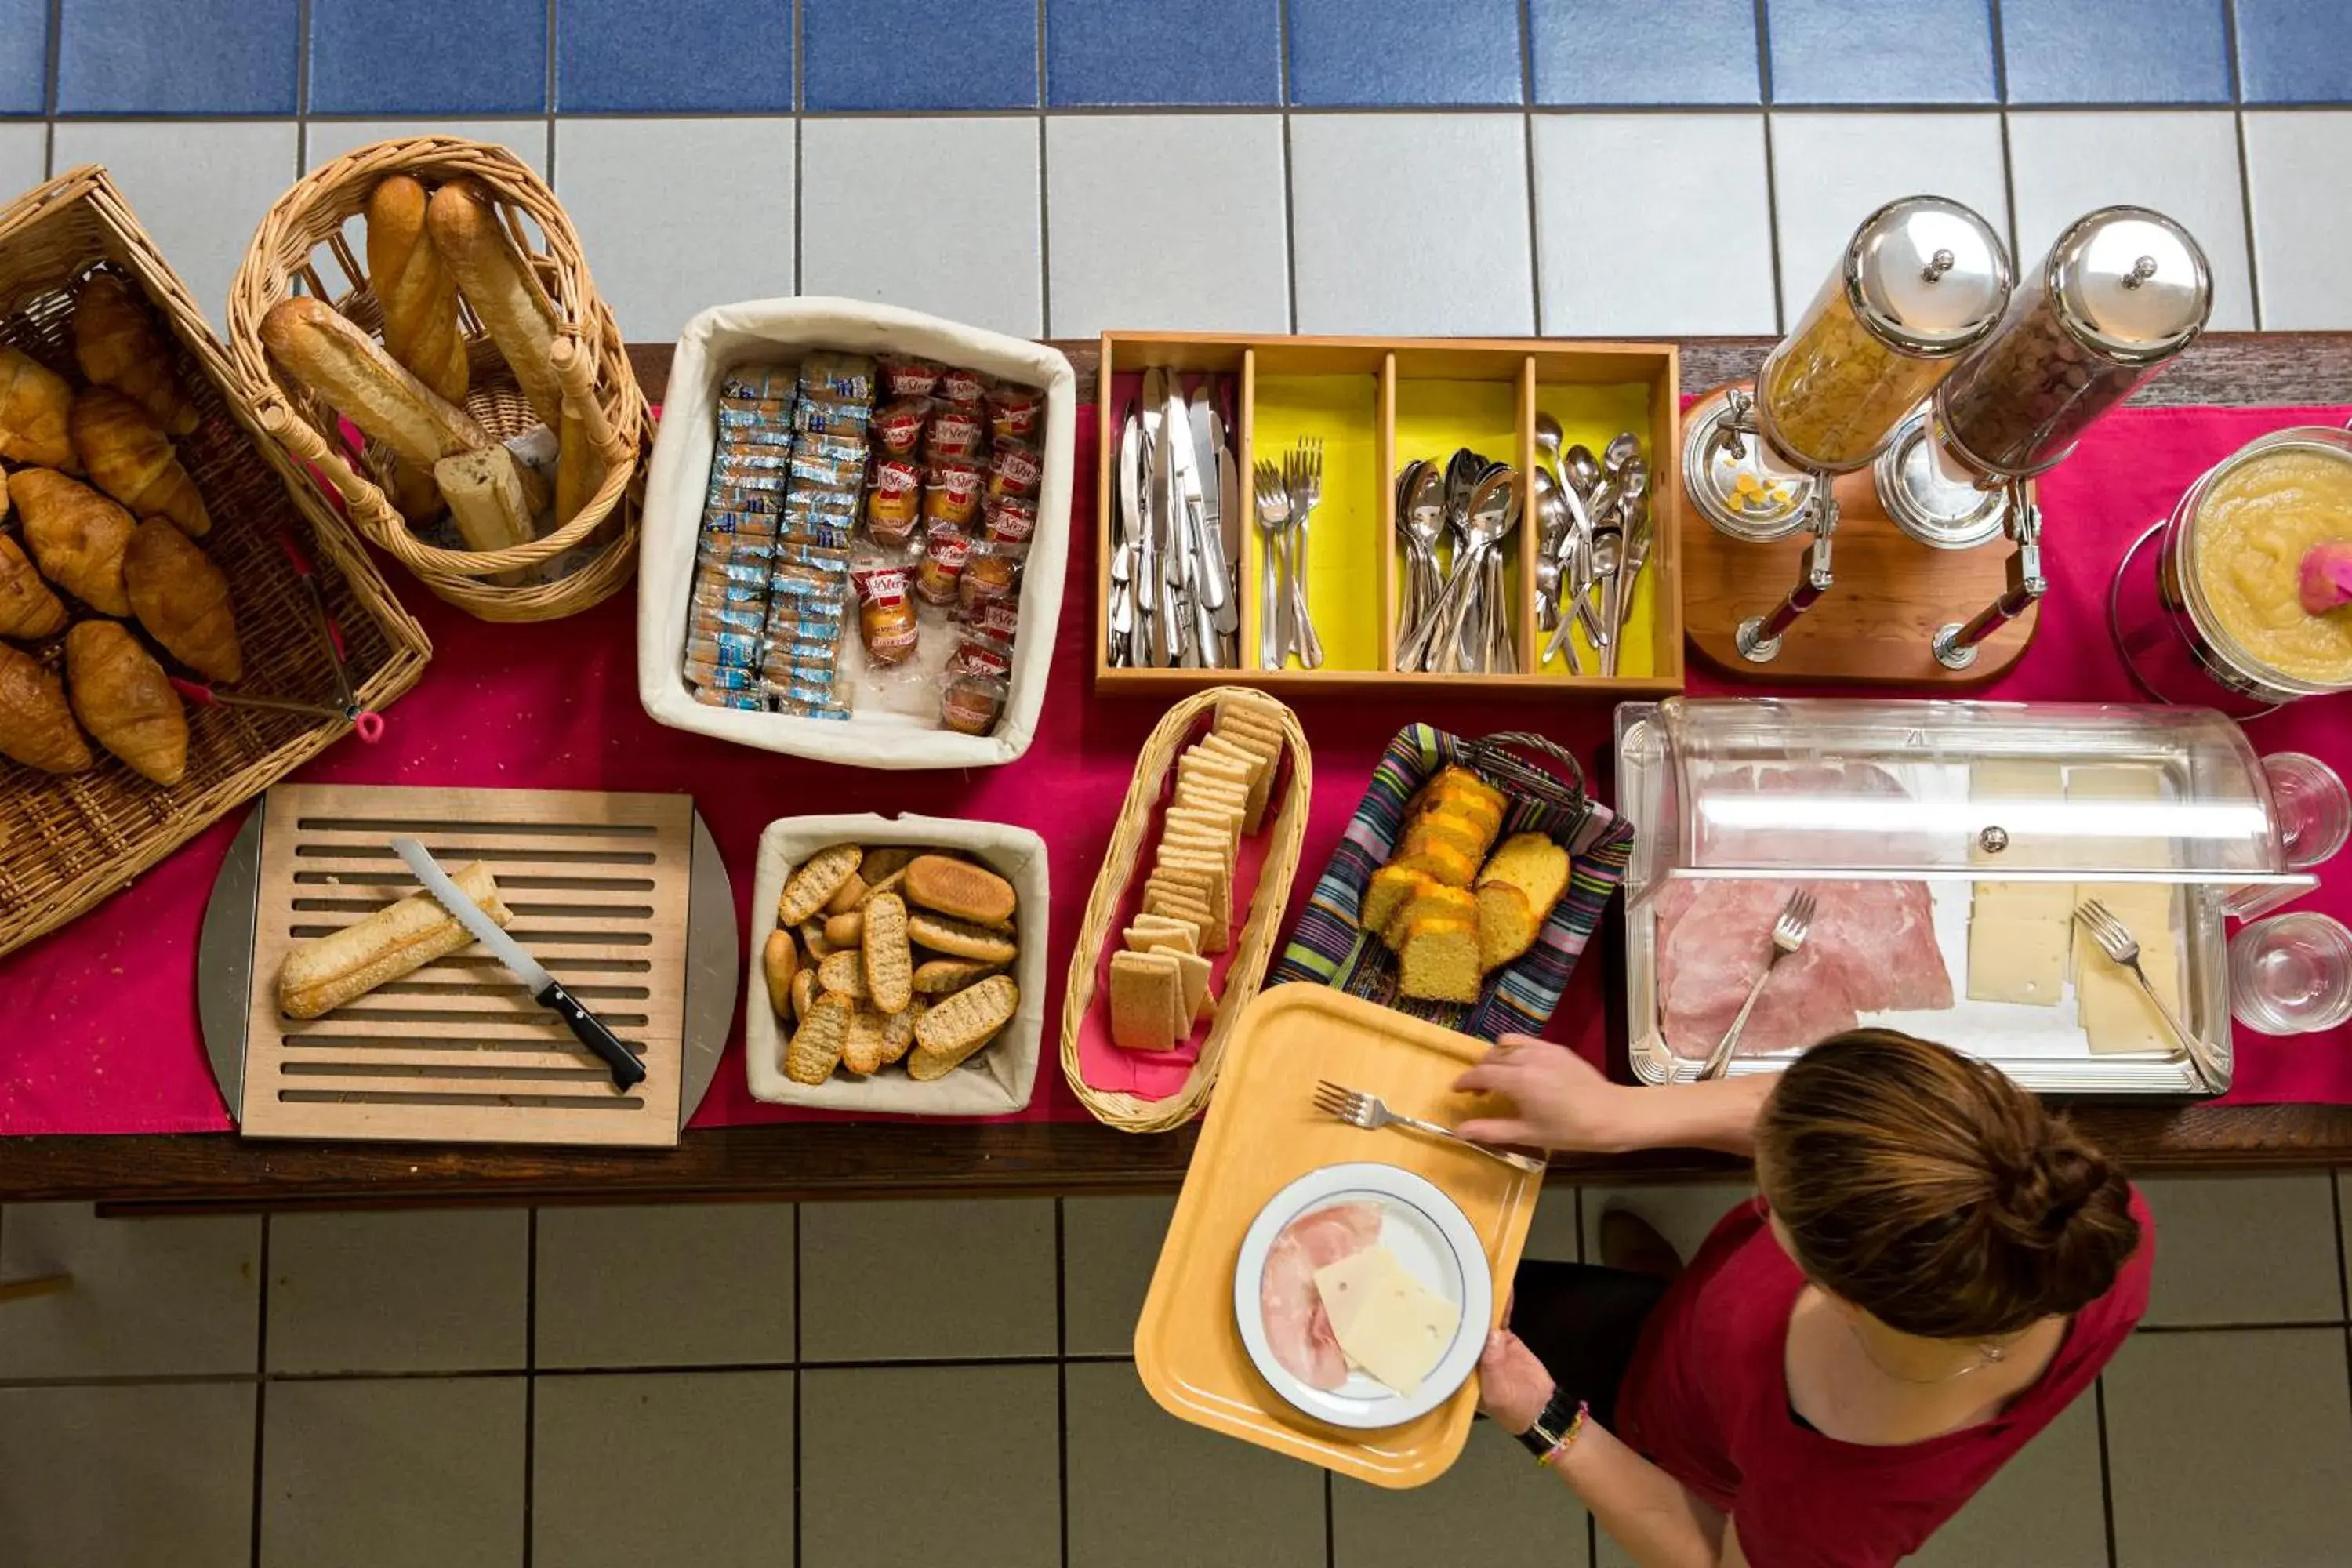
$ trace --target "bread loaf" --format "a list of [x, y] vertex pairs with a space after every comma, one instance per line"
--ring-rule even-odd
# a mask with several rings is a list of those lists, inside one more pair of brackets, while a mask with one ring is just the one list
[[521, 465], [505, 447], [495, 445], [445, 457], [433, 465], [433, 477], [467, 547], [478, 552], [502, 550], [530, 542], [537, 536]]
[[[314, 1018], [471, 944], [474, 939], [428, 892], [420, 890], [339, 931], [301, 942], [289, 952], [278, 978], [280, 1010], [294, 1019]], [[503, 929], [513, 919], [488, 867], [477, 861], [452, 872], [452, 881]]]
[[554, 319], [487, 194], [474, 182], [460, 180], [443, 185], [432, 195], [427, 209], [427, 226], [434, 244], [446, 262], [460, 290], [515, 375], [532, 409], [551, 431], [561, 432], [563, 422], [563, 389], [553, 361]]
[[381, 179], [370, 195], [366, 210], [365, 252], [370, 288], [380, 308], [384, 350], [436, 395], [462, 407], [468, 387], [467, 354], [461, 330], [456, 279], [426, 233], [427, 192], [414, 176], [397, 174]]
[[1017, 894], [1009, 881], [980, 865], [941, 855], [920, 855], [907, 865], [903, 891], [908, 901], [958, 920], [999, 926], [1009, 924], [1017, 908]]
[[487, 432], [463, 411], [434, 393], [352, 322], [316, 298], [298, 295], [273, 307], [264, 318], [259, 333], [272, 359], [295, 380], [311, 389], [370, 437], [385, 444], [409, 461], [428, 468], [445, 457], [493, 445]]

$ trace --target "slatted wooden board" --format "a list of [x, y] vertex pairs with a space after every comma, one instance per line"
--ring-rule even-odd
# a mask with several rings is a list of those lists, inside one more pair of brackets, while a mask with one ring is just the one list
[[[686, 795], [279, 784], [265, 799], [240, 1124], [248, 1136], [669, 1145], [677, 1139], [693, 811]], [[496, 960], [474, 945], [314, 1021], [286, 1018], [276, 1005], [278, 975], [293, 943], [346, 926], [416, 889], [389, 840], [414, 835], [451, 871], [477, 859], [488, 862], [515, 918], [508, 930], [644, 1058], [648, 1076], [626, 1093], [614, 1090], [608, 1073]]]

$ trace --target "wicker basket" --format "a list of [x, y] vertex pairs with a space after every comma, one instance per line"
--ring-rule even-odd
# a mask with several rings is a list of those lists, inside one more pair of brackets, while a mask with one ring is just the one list
[[[231, 354], [244, 388], [285, 447], [338, 490], [360, 531], [406, 565], [436, 595], [487, 621], [528, 622], [574, 615], [609, 596], [627, 581], [635, 566], [651, 422], [616, 323], [593, 287], [576, 234], [547, 184], [507, 149], [455, 137], [431, 136], [375, 143], [322, 165], [289, 189], [265, 215], [232, 287], [229, 311]], [[432, 184], [469, 176], [489, 192], [554, 312], [559, 332], [590, 358], [596, 398], [613, 432], [604, 483], [573, 519], [530, 542], [488, 552], [443, 548], [418, 537], [386, 497], [393, 454], [373, 440], [364, 443], [356, 470], [341, 419], [325, 401], [277, 371], [260, 343], [260, 323], [270, 309], [299, 291], [325, 299], [371, 333], [380, 330], [380, 311], [343, 226], [362, 212], [379, 180], [401, 172]], [[498, 440], [522, 435], [541, 423], [470, 310], [463, 313], [471, 370], [466, 409]], [[322, 247], [347, 285], [331, 289], [317, 266]], [[525, 219], [544, 236], [545, 249], [534, 247]]]
[[[393, 597], [363, 550], [269, 439], [194, 301], [151, 242], [103, 169], [86, 166], [37, 187], [0, 211], [0, 339], [79, 383], [68, 339], [73, 288], [101, 266], [125, 277], [153, 309], [178, 379], [202, 415], [198, 430], [174, 444], [213, 520], [202, 546], [229, 579], [247, 670], [241, 690], [331, 702], [338, 690], [308, 594], [279, 545], [281, 536], [309, 542], [327, 602], [344, 631], [350, 675], [362, 704], [380, 709], [416, 684], [431, 650], [423, 631]], [[350, 723], [282, 712], [215, 707], [191, 709], [186, 778], [169, 789], [147, 782], [108, 754], [82, 774], [53, 775], [0, 759], [0, 952], [9, 951], [86, 911], [225, 814], [350, 731]], [[61, 637], [29, 649], [51, 669], [60, 663]]]
[[[1312, 754], [1295, 714], [1261, 692], [1223, 686], [1202, 691], [1173, 705], [1155, 728], [1144, 746], [1088, 901], [1069, 968], [1060, 1041], [1062, 1069], [1075, 1095], [1098, 1121], [1120, 1130], [1140, 1132], [1168, 1131], [1193, 1119], [1210, 1098], [1232, 1029], [1261, 985], [1286, 908], [1301, 852], [1313, 786]], [[1161, 1100], [1094, 1088], [1086, 1081], [1080, 1063], [1080, 1033], [1096, 1001], [1104, 946], [1117, 938], [1141, 851], [1155, 837], [1164, 789], [1179, 753], [1224, 698], [1238, 698], [1277, 711], [1288, 752], [1287, 777], [1250, 900], [1248, 916], [1234, 945], [1213, 1021], [1186, 1081], [1178, 1092]]]

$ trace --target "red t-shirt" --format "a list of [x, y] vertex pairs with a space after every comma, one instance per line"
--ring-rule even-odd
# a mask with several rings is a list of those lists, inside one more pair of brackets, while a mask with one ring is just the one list
[[1727, 1215], [1650, 1317], [1618, 1396], [1618, 1436], [1736, 1521], [1741, 1548], [1753, 1568], [1885, 1568], [1915, 1551], [2007, 1461], [2091, 1384], [2146, 1310], [2154, 1247], [2152, 1221], [2136, 1192], [2131, 1211], [2142, 1228], [2142, 1242], [2109, 1292], [2077, 1314], [2049, 1369], [1997, 1419], [1909, 1446], [1873, 1447], [1835, 1440], [1799, 1424], [1792, 1415], [1785, 1367], [1785, 1338], [1804, 1279], [1772, 1235], [1760, 1199]]

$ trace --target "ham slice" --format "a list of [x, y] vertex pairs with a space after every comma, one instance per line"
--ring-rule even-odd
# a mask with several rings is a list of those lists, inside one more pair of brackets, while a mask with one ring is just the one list
[[1283, 1228], [1269, 1249], [1260, 1281], [1261, 1316], [1270, 1349], [1281, 1366], [1310, 1386], [1328, 1390], [1342, 1386], [1349, 1375], [1349, 1366], [1333, 1333], [1313, 1279], [1318, 1270], [1377, 1243], [1382, 1221], [1379, 1205], [1369, 1203], [1339, 1204], [1307, 1213]]
[[[1806, 943], [1775, 970], [1742, 1034], [1741, 1055], [1801, 1048], [1855, 1026], [1862, 1012], [1943, 1010], [1954, 1005], [1951, 980], [1933, 930], [1931, 893], [1920, 881], [1814, 881], [1816, 910]], [[1680, 881], [1666, 888], [1657, 900], [1657, 959], [1664, 1030], [1669, 1048], [1681, 1058], [1704, 1058], [1727, 1029], [1769, 952], [1769, 930], [1796, 884], [1767, 881]]]

